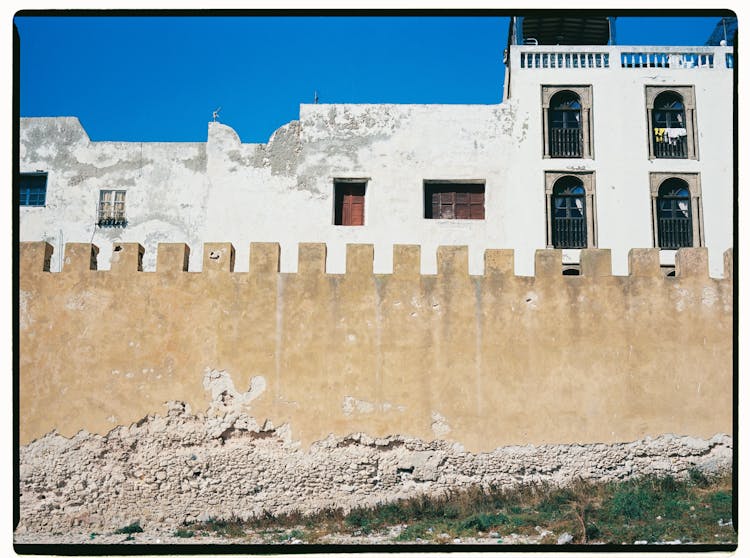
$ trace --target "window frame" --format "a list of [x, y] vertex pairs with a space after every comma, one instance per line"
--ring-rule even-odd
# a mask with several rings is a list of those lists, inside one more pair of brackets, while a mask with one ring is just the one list
[[[551, 225], [552, 243], [556, 248], [573, 249], [587, 248], [588, 234], [586, 203], [586, 192], [581, 180], [577, 177], [566, 176], [557, 180], [553, 187], [551, 199]], [[565, 246], [557, 233], [557, 224], [560, 220], [568, 223], [567, 228], [575, 222], [580, 223], [574, 228], [583, 229], [583, 240], [582, 245], [572, 246]], [[576, 236], [575, 231], [568, 230], [565, 236], [567, 241]], [[571, 184], [562, 183], [565, 180]], [[559, 216], [560, 211], [565, 215]]]
[[[100, 227], [124, 227], [128, 223], [126, 215], [126, 194], [127, 190], [121, 189], [99, 189], [99, 198], [97, 208], [97, 225]], [[105, 200], [104, 197], [107, 193], [112, 193], [112, 201]], [[116, 208], [117, 204], [122, 204], [122, 208], [119, 214]], [[109, 209], [105, 210], [105, 203], [111, 206]], [[122, 194], [122, 199], [118, 200], [118, 194]]]
[[[21, 207], [31, 208], [38, 207], [46, 207], [46, 203], [48, 182], [48, 173], [44, 171], [36, 171], [32, 172], [20, 172], [18, 180], [18, 206]], [[42, 190], [42, 203], [36, 203], [32, 204], [28, 202], [32, 195], [32, 185], [25, 186], [23, 185], [24, 179], [30, 179], [34, 180], [38, 178], [43, 178]]]
[[[452, 179], [448, 180], [440, 179], [425, 179], [423, 182], [423, 208], [422, 215], [424, 220], [433, 221], [448, 221], [473, 222], [477, 221], [482, 222], [486, 221], [486, 206], [487, 202], [486, 191], [486, 181], [483, 179]], [[455, 197], [456, 193], [477, 194], [481, 194], [482, 217], [477, 217], [459, 218], [455, 216], [456, 212], [455, 208], [457, 204]], [[444, 194], [451, 190], [454, 195], [453, 210], [453, 217], [433, 216], [433, 194], [438, 193], [439, 190], [445, 190]], [[471, 215], [471, 207], [473, 203], [468, 201], [469, 215]], [[475, 189], [482, 190], [478, 192], [470, 192]], [[460, 190], [466, 190], [466, 192], [460, 192]]]
[[[365, 226], [367, 217], [367, 192], [369, 179], [365, 178], [333, 178], [333, 217], [332, 222], [334, 226], [342, 226], [346, 227], [353, 226]], [[351, 188], [354, 187], [362, 187], [362, 223], [358, 224], [348, 223], [344, 223], [344, 196], [346, 195], [342, 190], [346, 188]], [[341, 202], [341, 207], [338, 206]]]
[[689, 193], [692, 234], [692, 247], [700, 247], [705, 245], [703, 222], [702, 199], [700, 173], [679, 173], [658, 172], [649, 174], [652, 215], [652, 238], [653, 246], [662, 250], [676, 250], [676, 248], [662, 248], [660, 245], [658, 220], [659, 216], [658, 204], [660, 187], [668, 180], [674, 178], [681, 180], [686, 184]]
[[[586, 223], [586, 248], [595, 248], [598, 242], [597, 225], [597, 215], [595, 199], [595, 171], [577, 171], [573, 172], [557, 171], [545, 171], [544, 178], [545, 182], [546, 230], [546, 248], [551, 249], [556, 249], [553, 242], [553, 222], [555, 209], [553, 203], [555, 185], [562, 179], [568, 177], [573, 177], [579, 179], [584, 190], [584, 206], [583, 210]], [[560, 248], [564, 249], [579, 249], [577, 248]]]
[[[695, 94], [694, 85], [671, 85], [667, 86], [645, 85], [645, 93], [648, 155], [650, 160], [671, 160], [675, 159], [682, 160], [686, 159], [699, 160]], [[657, 157], [655, 150], [654, 127], [654, 115], [656, 100], [663, 93], [670, 93], [680, 97], [684, 108], [687, 150], [686, 157]]]
[[[594, 159], [593, 130], [593, 120], [591, 115], [593, 107], [593, 100], [592, 85], [541, 85], [542, 122], [543, 144], [543, 158], [548, 159]], [[569, 92], [576, 95], [581, 106], [580, 113], [580, 125], [582, 146], [581, 155], [573, 157], [556, 156], [551, 154], [550, 136], [551, 132], [551, 100], [557, 95], [564, 92]]]

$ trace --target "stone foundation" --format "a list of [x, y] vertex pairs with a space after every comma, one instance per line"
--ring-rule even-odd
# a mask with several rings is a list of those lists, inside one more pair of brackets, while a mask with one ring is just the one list
[[204, 414], [194, 415], [184, 403], [171, 402], [165, 416], [149, 416], [129, 427], [117, 427], [103, 437], [83, 431], [70, 439], [51, 433], [20, 448], [21, 521], [17, 533], [48, 533], [70, 529], [113, 530], [136, 521], [146, 528], [155, 521], [164, 529], [190, 521], [236, 517], [247, 518], [268, 512], [276, 514], [297, 511], [309, 513], [332, 507], [348, 509], [425, 494], [436, 496], [475, 485], [505, 488], [524, 483], [549, 482], [562, 485], [578, 477], [606, 481], [650, 474], [669, 474], [683, 478], [692, 467], [708, 474], [729, 470], [732, 464], [732, 437], [719, 433], [709, 440], [670, 435], [617, 444], [505, 446], [488, 453], [468, 453], [459, 444], [394, 436], [375, 438], [362, 434], [327, 438], [306, 449], [292, 439], [290, 428], [258, 423], [245, 413], [214, 407]]

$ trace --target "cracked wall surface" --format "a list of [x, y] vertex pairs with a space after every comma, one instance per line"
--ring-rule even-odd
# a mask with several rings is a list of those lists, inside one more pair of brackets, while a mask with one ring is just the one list
[[725, 279], [709, 278], [706, 249], [681, 249], [675, 278], [662, 275], [656, 250], [633, 250], [630, 276], [612, 276], [609, 251], [583, 250], [581, 276], [563, 276], [560, 250], [538, 251], [535, 277], [513, 275], [513, 251], [487, 250], [485, 276], [469, 276], [466, 247], [440, 247], [438, 275], [420, 275], [418, 246], [399, 246], [394, 252], [394, 274], [373, 274], [373, 245], [350, 245], [344, 274], [325, 274], [326, 245], [301, 244], [297, 273], [280, 273], [278, 244], [251, 244], [250, 272], [232, 272], [235, 251], [230, 243], [205, 243], [202, 273], [186, 272], [187, 246], [178, 244], [159, 245], [157, 272], [138, 272], [139, 245], [122, 243], [110, 271], [92, 271], [90, 244], [69, 244], [62, 273], [42, 271], [53, 247], [43, 243], [23, 243], [21, 253], [20, 296], [20, 440], [25, 444], [54, 430], [68, 437], [82, 429], [99, 434], [159, 411], [165, 401], [180, 400], [201, 411], [217, 397], [262, 421], [288, 425], [292, 437], [306, 446], [329, 436], [362, 432], [381, 437], [396, 433], [426, 440], [441, 439], [457, 441], [473, 452], [511, 444], [618, 442], [669, 433], [704, 437], [732, 430], [732, 255], [727, 252]]
[[426, 441], [401, 435], [374, 437], [359, 433], [341, 437], [330, 435], [305, 449], [290, 439], [288, 430], [266, 422], [261, 425], [251, 416], [229, 410], [218, 398], [207, 412], [195, 414], [183, 403], [170, 401], [160, 415], [150, 415], [129, 426], [119, 426], [103, 436], [82, 431], [69, 439], [53, 433], [20, 448], [20, 500], [21, 522], [16, 533], [85, 532], [112, 530], [137, 522], [146, 529], [155, 523], [162, 529], [176, 528], [187, 522], [251, 517], [298, 512], [309, 514], [329, 508], [352, 509], [420, 495], [439, 496], [474, 486], [506, 488], [528, 483], [550, 482], [561, 486], [578, 478], [597, 480], [623, 480], [646, 474], [686, 476], [692, 468], [709, 475], [731, 469], [732, 441], [728, 435], [716, 435], [708, 439], [667, 435], [627, 443], [523, 446], [500, 447], [485, 453], [468, 453], [460, 444], [443, 441]]

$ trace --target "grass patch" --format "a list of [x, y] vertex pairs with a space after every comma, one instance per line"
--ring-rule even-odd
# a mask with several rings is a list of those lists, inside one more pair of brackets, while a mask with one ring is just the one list
[[143, 532], [143, 528], [140, 525], [138, 521], [137, 521], [125, 526], [118, 529], [113, 533], [118, 534], [126, 534], [131, 535], [135, 533], [139, 533]]
[[500, 540], [514, 540], [512, 534], [531, 536], [536, 543], [553, 544], [566, 532], [573, 537], [572, 543], [595, 543], [630, 544], [640, 540], [651, 542], [679, 540], [684, 543], [735, 544], [737, 539], [735, 529], [728, 523], [732, 516], [732, 476], [708, 477], [696, 470], [689, 472], [685, 480], [652, 476], [620, 482], [600, 483], [577, 481], [563, 488], [545, 484], [525, 485], [509, 490], [473, 488], [450, 493], [440, 499], [421, 496], [368, 508], [360, 507], [347, 512], [334, 507], [309, 516], [296, 513], [275, 516], [269, 514], [250, 520], [214, 520], [190, 525], [191, 530], [241, 538], [249, 532], [261, 533], [271, 542], [285, 543], [296, 539], [314, 544], [327, 535], [361, 536], [387, 533], [390, 528], [397, 531], [392, 540], [396, 542], [425, 541], [436, 544], [451, 542], [454, 538], [491, 537]]
[[227, 520], [210, 518], [206, 521], [201, 523], [193, 523], [189, 525], [193, 530], [204, 534], [208, 534], [230, 538], [245, 538], [247, 522], [238, 518], [232, 518]]

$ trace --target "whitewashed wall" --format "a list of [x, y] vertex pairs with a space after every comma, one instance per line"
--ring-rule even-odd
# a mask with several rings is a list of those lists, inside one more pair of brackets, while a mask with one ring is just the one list
[[[520, 159], [526, 163], [513, 165], [513, 180], [525, 184], [535, 192], [526, 201], [535, 204], [534, 215], [543, 210], [544, 171], [594, 171], [596, 183], [596, 209], [598, 220], [598, 247], [612, 249], [613, 270], [617, 274], [627, 274], [627, 251], [634, 247], [653, 247], [653, 232], [649, 172], [700, 173], [705, 243], [709, 250], [711, 276], [721, 276], [723, 272], [723, 252], [732, 246], [733, 160], [732, 82], [733, 72], [726, 67], [726, 54], [732, 52], [732, 48], [710, 47], [700, 48], [678, 47], [588, 47], [566, 46], [523, 47], [513, 46], [510, 53], [510, 95], [519, 105], [519, 112], [528, 116], [531, 141], [521, 144]], [[594, 159], [543, 159], [541, 85], [591, 85]], [[699, 159], [649, 159], [645, 90], [648, 85], [663, 86], [671, 85], [693, 85], [695, 93]], [[714, 67], [658, 68], [622, 68], [620, 54], [646, 51], [672, 53], [714, 53]], [[535, 51], [558, 53], [577, 53], [596, 52], [609, 54], [609, 68], [521, 68], [521, 54]], [[662, 250], [662, 262], [674, 264], [674, 252]], [[533, 237], [540, 245], [545, 241], [543, 228]]]
[[[515, 248], [517, 274], [533, 275], [533, 250], [545, 247], [544, 170], [593, 170], [596, 174], [596, 209], [598, 216], [598, 247], [612, 249], [614, 273], [626, 275], [628, 249], [653, 246], [648, 172], [701, 172], [705, 237], [709, 250], [711, 275], [723, 275], [722, 252], [732, 245], [732, 72], [723, 66], [725, 49], [716, 48], [714, 69], [620, 69], [618, 47], [598, 47], [612, 51], [610, 68], [576, 69], [520, 69], [520, 51], [531, 47], [511, 47], [508, 89], [511, 97], [499, 105], [301, 105], [299, 119], [279, 129], [266, 144], [243, 144], [229, 125], [209, 123], [207, 143], [149, 143], [91, 142], [76, 118], [25, 118], [21, 120], [21, 172], [42, 170], [49, 173], [46, 208], [21, 208], [21, 240], [47, 240], [56, 247], [51, 269], [58, 270], [61, 243], [92, 241], [100, 247], [100, 269], [108, 268], [112, 241], [141, 242], [145, 247], [144, 270], [154, 270], [157, 242], [187, 242], [192, 249], [191, 272], [201, 269], [202, 242], [231, 241], [236, 249], [236, 271], [248, 270], [249, 242], [281, 242], [282, 249], [281, 271], [296, 271], [297, 242], [328, 242], [328, 272], [344, 272], [346, 243], [375, 243], [375, 272], [391, 272], [393, 243], [422, 245], [422, 272], [436, 272], [436, 245], [468, 244], [471, 273], [482, 273], [484, 248]], [[647, 84], [695, 85], [700, 160], [649, 160], [644, 91]], [[541, 84], [592, 85], [593, 97], [593, 127], [594, 159], [543, 159]], [[423, 219], [423, 181], [427, 179], [480, 179], [486, 182], [486, 219], [482, 221], [440, 221]], [[333, 178], [368, 178], [364, 227], [333, 226]], [[96, 206], [99, 189], [126, 189], [126, 228], [96, 228]]]

